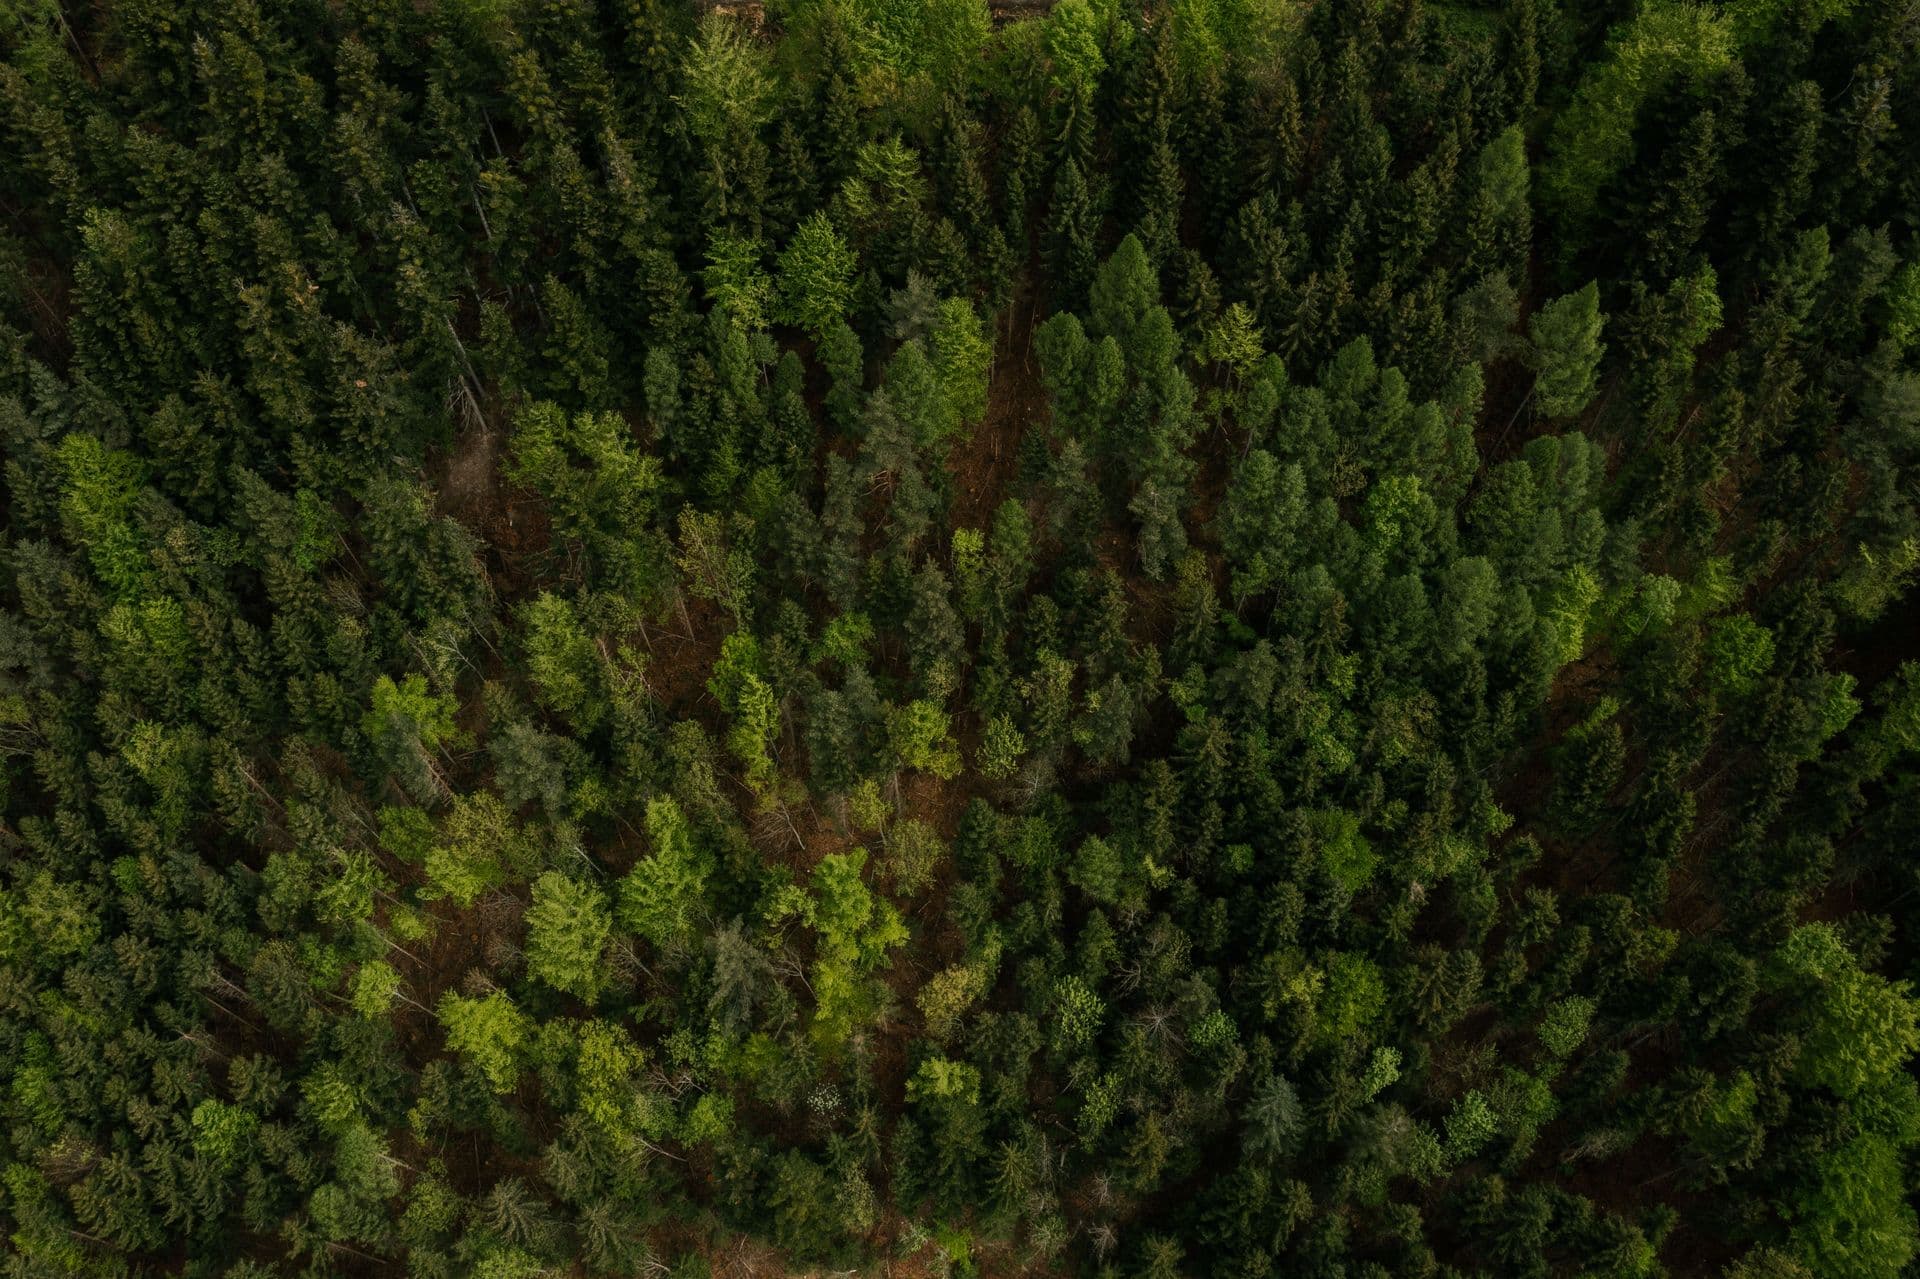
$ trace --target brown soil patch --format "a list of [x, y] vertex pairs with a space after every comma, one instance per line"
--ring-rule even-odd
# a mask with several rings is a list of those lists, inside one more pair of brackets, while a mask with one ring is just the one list
[[959, 820], [975, 794], [967, 787], [926, 774], [912, 774], [903, 778], [900, 787], [901, 815], [927, 822], [946, 840], [951, 840], [957, 832]]
[[505, 433], [481, 420], [471, 420], [444, 454], [427, 459], [426, 472], [435, 494], [436, 513], [457, 521], [480, 539], [485, 547], [487, 576], [496, 594], [510, 601], [535, 582], [537, 561], [551, 546], [551, 530], [544, 504], [538, 496], [507, 481], [503, 474]]
[[1022, 289], [1008, 308], [1008, 315], [998, 327], [994, 364], [990, 376], [988, 407], [983, 422], [952, 448], [947, 465], [954, 487], [951, 521], [953, 527], [985, 527], [1014, 476], [1019, 446], [1027, 428], [1048, 418], [1051, 404], [1030, 345], [1037, 311]]
[[704, 702], [710, 709], [713, 704], [706, 688], [724, 636], [732, 629], [723, 624], [720, 607], [710, 601], [683, 596], [683, 607], [661, 624], [647, 628], [635, 637], [635, 648], [648, 656], [644, 673], [648, 688], [670, 719], [697, 718], [693, 711]]

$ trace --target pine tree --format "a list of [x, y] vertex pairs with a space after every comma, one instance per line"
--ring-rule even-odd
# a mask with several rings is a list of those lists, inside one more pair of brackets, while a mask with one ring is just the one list
[[1590, 282], [1585, 288], [1544, 305], [1530, 320], [1531, 362], [1537, 373], [1533, 392], [1539, 412], [1555, 418], [1575, 416], [1587, 406], [1596, 391], [1598, 366], [1606, 348], [1599, 338], [1606, 318], [1599, 312], [1597, 285]]
[[661, 797], [647, 804], [646, 826], [653, 849], [651, 855], [638, 862], [618, 886], [618, 916], [620, 923], [661, 949], [681, 947], [691, 942], [697, 914], [703, 909], [707, 878], [711, 873], [711, 861], [699, 851], [693, 832], [677, 802], [671, 797]]
[[526, 917], [528, 935], [526, 948], [529, 974], [558, 990], [592, 1003], [606, 977], [601, 958], [613, 930], [612, 912], [602, 891], [550, 870], [533, 883], [531, 904]]
[[857, 259], [823, 212], [815, 212], [799, 227], [779, 258], [779, 319], [802, 328], [819, 340], [845, 319], [852, 296]]
[[909, 657], [917, 684], [923, 693], [938, 697], [951, 690], [957, 682], [964, 651], [964, 630], [952, 606], [949, 582], [937, 565], [929, 560], [914, 578], [911, 606], [905, 623]]
[[1062, 311], [1078, 307], [1093, 279], [1096, 263], [1096, 243], [1097, 217], [1078, 163], [1070, 158], [1062, 163], [1055, 182], [1044, 243], [1044, 253], [1054, 285], [1056, 308]]

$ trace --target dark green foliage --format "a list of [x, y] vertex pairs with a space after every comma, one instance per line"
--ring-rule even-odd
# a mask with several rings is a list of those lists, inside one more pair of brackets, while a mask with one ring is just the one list
[[1920, 566], [1920, 92], [1912, 15], [1897, 4], [1058, 3], [1026, 18], [970, 0], [673, 7], [658, 0], [220, 6], [12, 4], [0, 19], [0, 1224], [7, 1275], [688, 1275], [771, 1268], [997, 1275], [1898, 1279], [1916, 1256], [1920, 690], [1910, 585]]

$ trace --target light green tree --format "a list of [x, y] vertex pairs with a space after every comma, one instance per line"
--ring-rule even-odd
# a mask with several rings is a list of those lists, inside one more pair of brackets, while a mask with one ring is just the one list
[[582, 625], [573, 604], [563, 598], [544, 591], [520, 609], [528, 673], [540, 704], [583, 733], [591, 731], [606, 711], [608, 697], [602, 676], [600, 649]]
[[1706, 647], [1708, 672], [1716, 687], [1737, 694], [1749, 691], [1773, 665], [1775, 648], [1772, 633], [1746, 613], [1739, 613], [1715, 621], [1710, 630]]
[[1569, 107], [1557, 115], [1549, 140], [1550, 159], [1542, 175], [1542, 191], [1551, 206], [1576, 225], [1584, 226], [1594, 212], [1598, 195], [1632, 157], [1633, 129], [1643, 100], [1677, 80], [1699, 85], [1727, 67], [1735, 56], [1733, 24], [1723, 12], [1711, 6], [1662, 0], [1644, 6], [1607, 47], [1605, 59], [1579, 83]]
[[1549, 1005], [1538, 1031], [1541, 1043], [1553, 1057], [1567, 1058], [1586, 1038], [1594, 1008], [1593, 1000], [1583, 996], [1570, 996], [1555, 1001]]
[[441, 997], [436, 1012], [446, 1034], [447, 1047], [470, 1061], [484, 1076], [496, 1093], [512, 1091], [520, 1072], [523, 1051], [534, 1035], [535, 1023], [502, 992], [495, 991], [481, 998], [471, 998], [449, 991]]
[[402, 983], [399, 973], [389, 964], [381, 960], [369, 960], [361, 964], [353, 979], [350, 1001], [356, 1013], [365, 1018], [378, 1019], [387, 1015]]
[[773, 115], [775, 86], [768, 71], [766, 55], [738, 20], [712, 8], [704, 14], [683, 66], [684, 91], [679, 100], [694, 135], [711, 146], [723, 145], [739, 135], [754, 132]]
[[557, 871], [547, 871], [533, 883], [531, 904], [526, 915], [527, 933], [526, 954], [529, 975], [557, 989], [590, 1002], [595, 999], [606, 979], [602, 956], [612, 931], [612, 913], [605, 893], [593, 885], [584, 883]]
[[550, 401], [525, 404], [515, 415], [506, 470], [507, 477], [538, 492], [544, 500], [556, 536], [578, 547], [586, 558], [595, 583], [639, 604], [657, 603], [670, 581], [669, 549], [656, 525], [656, 500], [664, 478], [658, 459], [640, 449], [630, 425], [615, 412], [570, 414]]
[[972, 304], [963, 298], [948, 298], [940, 304], [938, 318], [930, 337], [930, 352], [935, 372], [945, 397], [962, 426], [978, 425], [987, 411], [989, 375], [993, 357], [992, 345]]
[[765, 327], [773, 317], [774, 284], [764, 265], [765, 246], [758, 237], [742, 235], [727, 228], [717, 228], [709, 235], [702, 278], [708, 298], [726, 309], [728, 317], [741, 328], [751, 332]]
[[574, 1074], [578, 1110], [597, 1126], [615, 1133], [627, 1131], [639, 1096], [635, 1080], [646, 1059], [644, 1049], [634, 1043], [624, 1026], [597, 1019], [579, 1023], [574, 1056]]
[[648, 803], [646, 825], [654, 853], [638, 862], [618, 885], [618, 915], [621, 924], [661, 948], [678, 948], [692, 939], [699, 915], [705, 906], [706, 881], [711, 872], [711, 860], [698, 849], [691, 828], [673, 797], [658, 797]]
[[1064, 1056], [1070, 1056], [1090, 1046], [1102, 1028], [1106, 1011], [1105, 1001], [1077, 975], [1067, 975], [1054, 983], [1051, 1002], [1051, 1035], [1055, 1048]]
[[1810, 1269], [1824, 1279], [1899, 1279], [1920, 1248], [1920, 1227], [1909, 1198], [1911, 1191], [1897, 1146], [1882, 1135], [1860, 1135], [1823, 1155], [1814, 1167], [1816, 1182], [1811, 1192], [1794, 1204], [1793, 1244]]
[[1920, 1049], [1920, 1006], [1910, 996], [1908, 983], [1891, 981], [1863, 970], [1831, 924], [1816, 922], [1798, 927], [1778, 953], [1776, 965], [1811, 997], [1803, 1004], [1811, 1022], [1802, 1039], [1797, 1069], [1802, 1078], [1844, 1096], [1854, 1096], [1888, 1083]]
[[988, 780], [1002, 780], [1013, 775], [1026, 749], [1025, 738], [1012, 718], [1000, 713], [987, 720], [975, 758], [975, 769]]
[[813, 873], [813, 893], [800, 908], [817, 933], [817, 956], [810, 975], [816, 1005], [812, 1033], [822, 1045], [838, 1049], [877, 1005], [872, 980], [867, 976], [884, 961], [888, 951], [907, 942], [910, 933], [893, 905], [872, 892], [861, 875], [868, 856], [863, 848], [825, 856]]
[[1536, 372], [1534, 395], [1539, 412], [1553, 418], [1574, 416], [1586, 407], [1596, 391], [1598, 369], [1606, 348], [1600, 339], [1606, 318], [1598, 310], [1598, 287], [1592, 281], [1582, 289], [1545, 304], [1529, 321], [1530, 359]]
[[844, 320], [852, 295], [854, 275], [858, 258], [823, 212], [816, 212], [800, 225], [780, 256], [778, 275], [779, 299], [778, 318], [800, 328], [819, 340]]
[[958, 776], [962, 763], [958, 745], [951, 735], [949, 717], [937, 702], [916, 699], [906, 705], [890, 708], [887, 715], [889, 743], [900, 767], [926, 772], [946, 781]]
[[454, 717], [458, 705], [450, 694], [430, 692], [425, 676], [416, 673], [405, 676], [398, 684], [388, 675], [379, 675], [372, 688], [371, 707], [361, 718], [361, 728], [384, 765], [415, 797], [427, 802], [444, 793], [448, 786], [436, 754], [457, 735]]
[[947, 1105], [969, 1106], [978, 1103], [981, 1078], [978, 1068], [968, 1063], [935, 1056], [923, 1060], [906, 1083], [907, 1100]]
[[462, 908], [470, 907], [481, 895], [505, 885], [513, 877], [528, 873], [536, 853], [536, 846], [498, 796], [487, 790], [456, 798], [436, 842], [428, 851], [424, 862], [428, 882], [422, 894], [426, 899], [449, 898]]

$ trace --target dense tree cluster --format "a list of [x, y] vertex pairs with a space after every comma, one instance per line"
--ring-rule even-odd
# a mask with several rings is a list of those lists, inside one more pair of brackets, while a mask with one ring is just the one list
[[1911, 1], [1066, 0], [999, 22], [982, 0], [787, 0], [716, 8], [646, 0], [10, 0], [0, 6], [0, 1231], [8, 1276], [704, 1275], [756, 1248], [794, 1265], [1149, 1277], [1898, 1279], [1915, 1262], [1920, 1154], [1920, 645], [1920, 9]]

